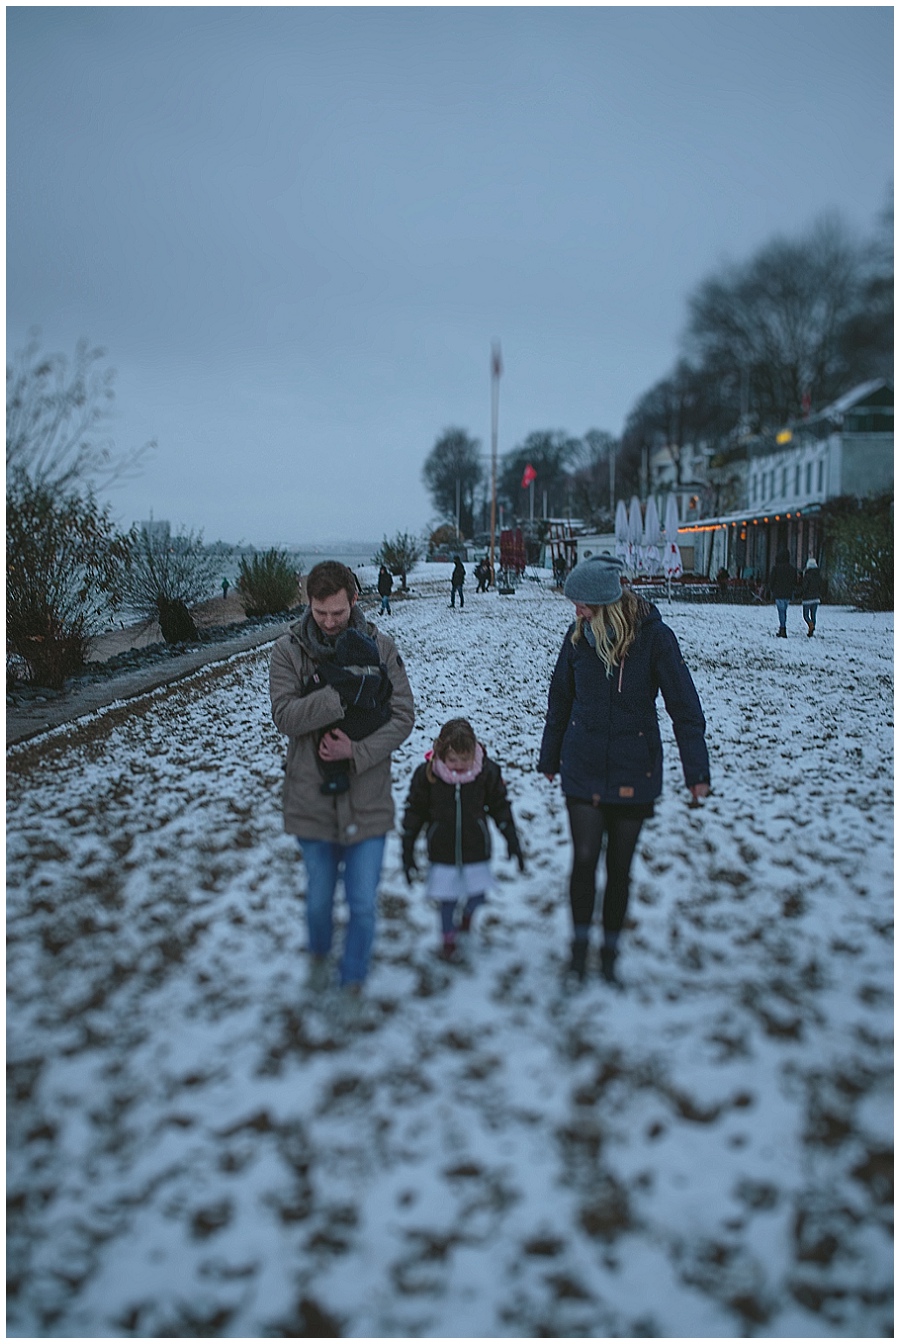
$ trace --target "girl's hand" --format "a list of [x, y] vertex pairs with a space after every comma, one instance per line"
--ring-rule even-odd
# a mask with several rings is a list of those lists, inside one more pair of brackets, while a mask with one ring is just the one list
[[551, 783], [553, 783], [555, 779], [555, 774], [545, 774], [544, 777]]
[[691, 800], [688, 806], [695, 807], [699, 807], [701, 798], [707, 797], [710, 793], [710, 785], [704, 782], [690, 786]]

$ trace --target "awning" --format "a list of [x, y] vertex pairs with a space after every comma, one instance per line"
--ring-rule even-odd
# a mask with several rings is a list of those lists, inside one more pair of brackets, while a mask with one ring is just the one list
[[798, 519], [820, 512], [822, 506], [816, 502], [802, 507], [778, 512], [770, 511], [750, 510], [717, 517], [699, 519], [696, 523], [680, 525], [678, 529], [679, 536], [695, 533], [711, 532], [732, 527], [763, 526], [773, 523]]

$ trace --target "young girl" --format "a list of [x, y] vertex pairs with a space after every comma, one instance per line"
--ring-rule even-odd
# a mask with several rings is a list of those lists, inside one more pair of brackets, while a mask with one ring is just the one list
[[[414, 855], [415, 840], [425, 826], [430, 864], [426, 893], [440, 908], [442, 936], [441, 956], [451, 960], [455, 952], [458, 934], [469, 932], [475, 910], [483, 903], [490, 885], [490, 837], [486, 817], [491, 816], [507, 842], [508, 856], [517, 858], [520, 870], [524, 872], [524, 860], [500, 767], [489, 758], [467, 719], [459, 718], [448, 721], [441, 729], [431, 752], [413, 774], [403, 820], [403, 866], [409, 884], [417, 871]], [[463, 906], [457, 925], [457, 911]]]

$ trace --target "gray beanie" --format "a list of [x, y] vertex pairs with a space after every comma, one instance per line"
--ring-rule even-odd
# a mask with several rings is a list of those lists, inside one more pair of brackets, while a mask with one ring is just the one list
[[591, 605], [609, 605], [621, 599], [620, 575], [625, 563], [619, 558], [605, 553], [591, 557], [576, 565], [565, 580], [564, 595], [571, 600]]

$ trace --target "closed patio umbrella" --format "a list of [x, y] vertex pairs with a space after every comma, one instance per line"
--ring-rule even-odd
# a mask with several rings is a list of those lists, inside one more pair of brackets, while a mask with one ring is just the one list
[[637, 572], [640, 566], [640, 551], [643, 535], [643, 523], [640, 502], [636, 495], [631, 498], [628, 513], [628, 534], [626, 556], [626, 568], [633, 574]]
[[667, 502], [665, 518], [665, 546], [663, 560], [663, 568], [669, 582], [669, 600], [671, 603], [671, 580], [680, 576], [683, 572], [682, 558], [678, 544], [678, 515], [677, 504], [674, 494], [669, 493]]
[[616, 545], [615, 550], [616, 556], [625, 561], [627, 560], [628, 526], [628, 512], [624, 501], [620, 500], [617, 504], [616, 509], [615, 525]]
[[644, 520], [643, 545], [643, 566], [646, 572], [651, 576], [659, 572], [661, 568], [661, 559], [659, 546], [660, 538], [660, 524], [655, 499], [652, 494], [647, 501]]

